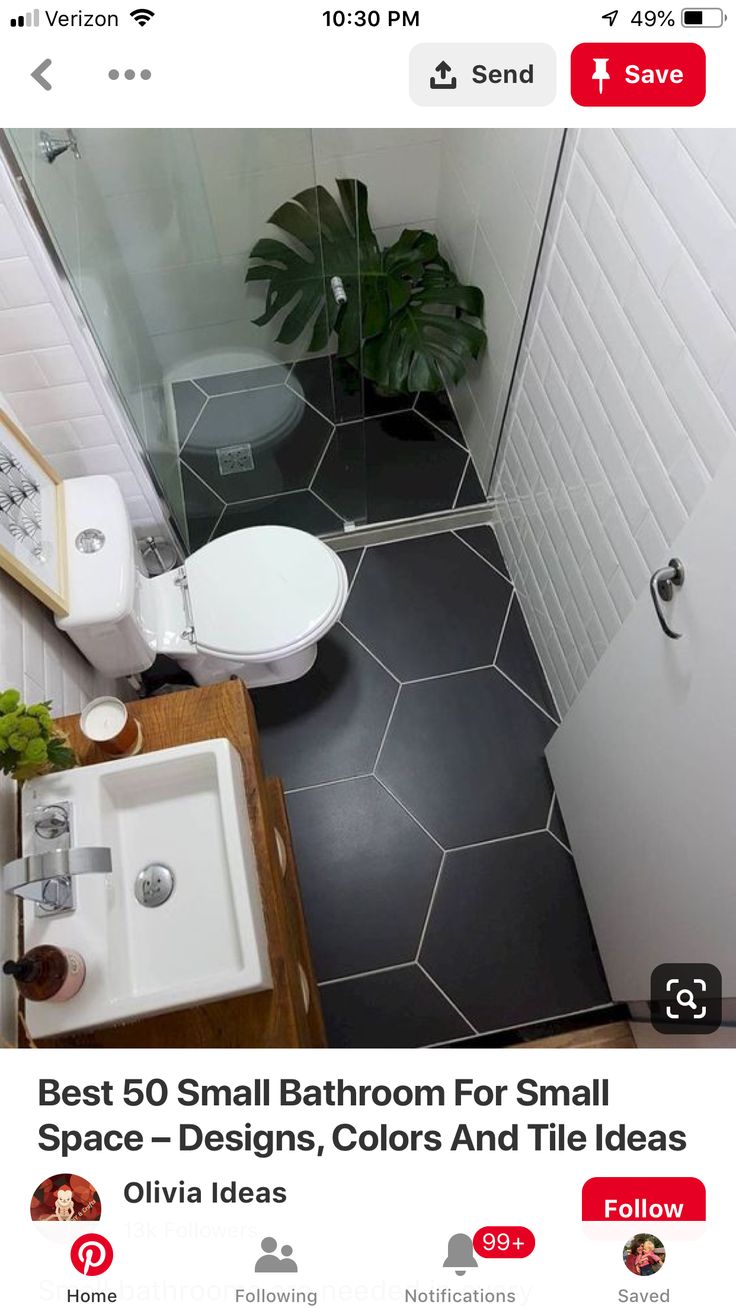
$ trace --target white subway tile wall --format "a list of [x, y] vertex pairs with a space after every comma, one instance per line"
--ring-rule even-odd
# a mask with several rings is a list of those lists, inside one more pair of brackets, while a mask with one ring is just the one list
[[137, 533], [167, 533], [158, 497], [139, 452], [137, 438], [101, 370], [98, 356], [82, 329], [79, 310], [67, 298], [49, 256], [22, 207], [6, 163], [0, 163], [0, 391], [31, 439], [62, 477], [72, 477], [94, 472], [106, 472], [118, 479]]
[[498, 535], [550, 685], [562, 712], [569, 707], [657, 567], [667, 562], [673, 540], [687, 520], [736, 435], [736, 132], [727, 130], [583, 130], [570, 137], [504, 435], [504, 449], [493, 489], [499, 503]]
[[560, 129], [445, 129], [441, 134], [442, 150], [436, 227], [442, 245], [454, 264], [461, 279], [481, 287], [486, 298], [486, 324], [489, 340], [487, 352], [453, 394], [457, 412], [484, 485], [490, 476], [525, 313], [562, 136]]

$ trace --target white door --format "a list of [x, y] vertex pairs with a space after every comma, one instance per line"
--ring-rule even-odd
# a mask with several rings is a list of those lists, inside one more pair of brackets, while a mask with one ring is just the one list
[[723, 974], [725, 996], [736, 997], [736, 453], [717, 474], [662, 566], [674, 555], [683, 561], [686, 580], [662, 610], [671, 626], [683, 634], [680, 640], [669, 639], [659, 626], [649, 592], [641, 596], [552, 739], [547, 755], [613, 998], [622, 1002], [648, 999], [651, 970], [659, 963], [714, 963]]

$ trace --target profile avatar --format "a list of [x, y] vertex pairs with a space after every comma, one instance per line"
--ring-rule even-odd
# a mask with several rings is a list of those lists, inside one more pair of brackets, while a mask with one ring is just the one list
[[623, 1252], [624, 1266], [633, 1274], [637, 1276], [652, 1276], [661, 1270], [665, 1263], [666, 1252], [662, 1242], [655, 1236], [646, 1233], [642, 1233], [633, 1237], [625, 1246]]
[[98, 1222], [101, 1218], [102, 1208], [100, 1196], [95, 1186], [84, 1178], [72, 1173], [54, 1174], [46, 1179], [33, 1191], [29, 1212], [33, 1222]]

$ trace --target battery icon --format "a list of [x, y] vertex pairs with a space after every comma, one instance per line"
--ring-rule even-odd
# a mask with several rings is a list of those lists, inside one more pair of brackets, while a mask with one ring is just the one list
[[681, 19], [682, 25], [686, 27], [709, 28], [714, 28], [722, 26], [724, 22], [724, 13], [722, 9], [710, 7], [698, 9], [683, 9]]

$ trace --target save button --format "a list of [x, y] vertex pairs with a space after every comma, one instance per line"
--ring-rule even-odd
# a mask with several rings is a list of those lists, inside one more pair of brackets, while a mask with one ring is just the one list
[[586, 107], [692, 107], [700, 104], [706, 95], [706, 55], [702, 47], [693, 43], [601, 43], [582, 43], [573, 50], [571, 58], [571, 95], [576, 104]]

